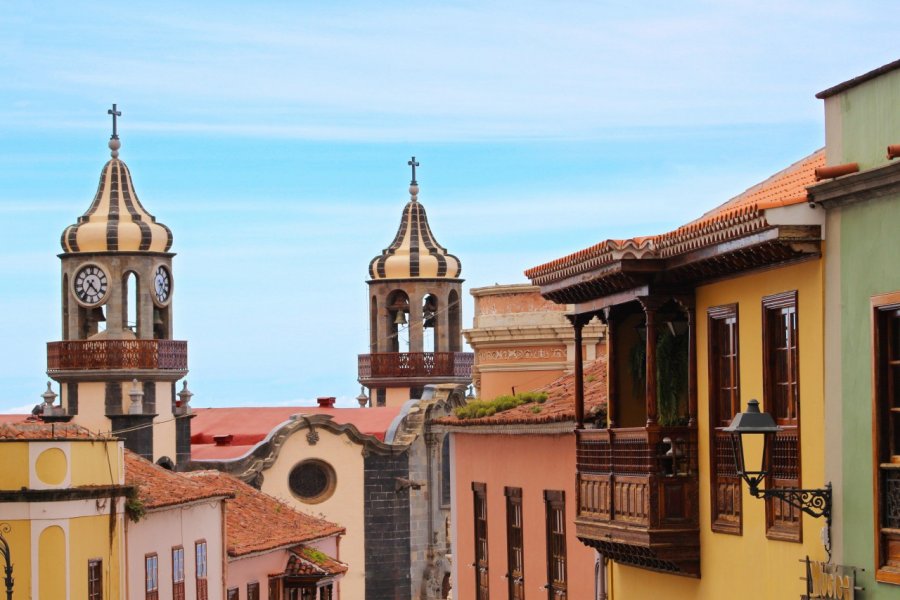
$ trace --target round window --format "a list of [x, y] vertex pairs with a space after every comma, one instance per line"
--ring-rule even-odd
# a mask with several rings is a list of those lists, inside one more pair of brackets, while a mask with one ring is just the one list
[[308, 503], [317, 503], [328, 499], [333, 495], [336, 484], [336, 475], [333, 468], [322, 460], [309, 459], [300, 463], [293, 468], [289, 476], [289, 486], [292, 492], [302, 501]]

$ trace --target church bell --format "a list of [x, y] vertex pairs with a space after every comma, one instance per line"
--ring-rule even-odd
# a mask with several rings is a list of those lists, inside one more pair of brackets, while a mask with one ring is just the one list
[[397, 310], [395, 315], [394, 324], [399, 325], [406, 325], [407, 323], [406, 315], [405, 311], [401, 310]]

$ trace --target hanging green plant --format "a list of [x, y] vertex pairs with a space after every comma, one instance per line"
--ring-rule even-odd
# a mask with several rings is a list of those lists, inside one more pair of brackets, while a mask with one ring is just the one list
[[633, 389], [633, 397], [637, 399], [644, 397], [645, 393], [646, 348], [643, 340], [639, 338], [632, 346], [629, 355], [629, 365], [632, 379]]
[[658, 337], [656, 350], [657, 362], [657, 407], [659, 424], [663, 426], [674, 426], [684, 424], [683, 405], [688, 393], [688, 351], [689, 335], [673, 335], [666, 327]]

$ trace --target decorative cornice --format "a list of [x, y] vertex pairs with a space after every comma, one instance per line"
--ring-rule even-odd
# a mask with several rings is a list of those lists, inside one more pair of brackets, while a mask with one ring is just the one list
[[443, 424], [434, 426], [434, 430], [446, 433], [461, 433], [477, 435], [554, 435], [573, 434], [575, 429], [575, 421], [566, 421], [532, 424], [504, 424], [482, 425], [451, 425]]
[[23, 489], [11, 491], [0, 491], [0, 503], [11, 502], [50, 502], [93, 499], [99, 499], [115, 497], [126, 497], [134, 492], [134, 487], [122, 485], [103, 486], [80, 487], [59, 489]]
[[353, 442], [363, 446], [363, 452], [384, 455], [400, 455], [408, 449], [408, 445], [386, 444], [373, 436], [362, 433], [352, 424], [334, 422], [332, 416], [323, 414], [309, 415], [298, 414], [294, 416], [288, 421], [274, 429], [267, 437], [242, 456], [232, 459], [220, 459], [192, 460], [188, 467], [189, 470], [213, 469], [226, 472], [252, 485], [260, 485], [262, 481], [262, 472], [270, 468], [277, 460], [287, 439], [296, 432], [303, 429], [317, 428], [321, 430], [326, 430], [338, 435], [345, 435]]

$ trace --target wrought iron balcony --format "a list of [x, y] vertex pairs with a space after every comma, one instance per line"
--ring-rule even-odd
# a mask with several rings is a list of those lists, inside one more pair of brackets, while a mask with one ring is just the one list
[[699, 520], [696, 429], [687, 427], [656, 427], [651, 428], [586, 429], [577, 431], [577, 503], [576, 532], [581, 541], [621, 564], [694, 577], [699, 577]]
[[458, 352], [428, 352], [392, 353], [383, 353], [361, 354], [358, 358], [358, 371], [359, 381], [364, 385], [371, 383], [386, 383], [393, 381], [412, 380], [411, 383], [420, 383], [438, 379], [450, 382], [467, 382], [471, 379], [474, 357], [474, 353]]
[[129, 340], [83, 340], [48, 342], [47, 347], [47, 373], [54, 374], [76, 371], [121, 370], [161, 370], [181, 372], [187, 371], [187, 341], [159, 340], [127, 339]]

